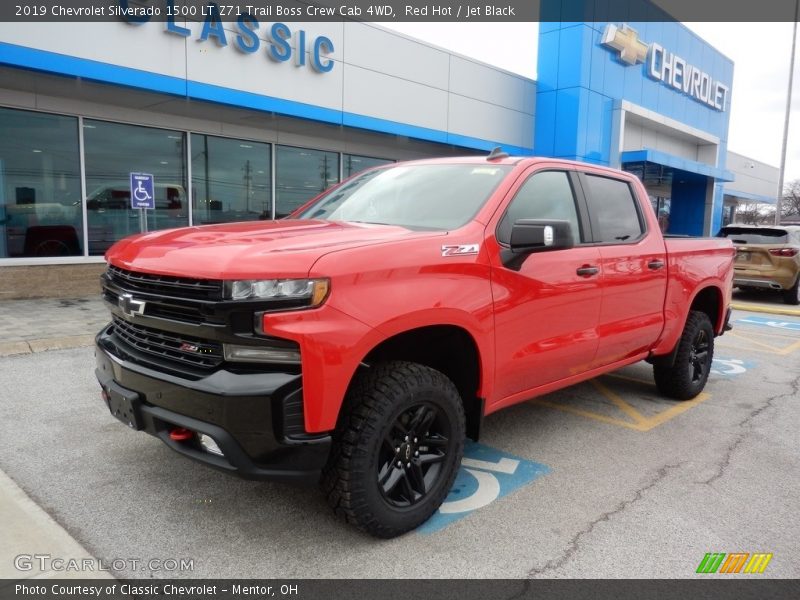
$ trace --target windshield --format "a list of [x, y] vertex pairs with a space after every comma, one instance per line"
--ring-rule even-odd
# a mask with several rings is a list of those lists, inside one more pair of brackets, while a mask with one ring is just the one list
[[784, 244], [788, 242], [788, 231], [781, 229], [753, 228], [744, 227], [725, 227], [719, 232], [719, 237], [724, 237], [732, 239], [733, 243], [750, 244]]
[[356, 177], [325, 195], [296, 217], [302, 219], [319, 219], [394, 225], [412, 229], [451, 230], [465, 225], [478, 211], [512, 167], [508, 165], [455, 164], [435, 164], [431, 165], [401, 165], [370, 171]]

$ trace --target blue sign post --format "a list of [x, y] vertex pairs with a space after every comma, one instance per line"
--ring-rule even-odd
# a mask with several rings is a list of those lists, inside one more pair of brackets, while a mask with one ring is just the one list
[[131, 208], [136, 209], [155, 209], [154, 186], [154, 178], [152, 174], [140, 173], [130, 173], [130, 192]]

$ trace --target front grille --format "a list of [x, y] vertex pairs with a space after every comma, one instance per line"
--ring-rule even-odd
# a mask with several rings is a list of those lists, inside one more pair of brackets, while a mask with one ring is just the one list
[[[203, 304], [198, 302], [161, 298], [157, 300], [147, 299], [145, 310], [145, 316], [162, 318], [194, 324], [208, 323], [217, 324], [224, 324], [224, 321], [204, 311]], [[112, 305], [118, 305], [119, 299], [119, 293], [104, 285], [103, 298]]]
[[146, 292], [168, 297], [188, 298], [203, 300], [221, 300], [223, 296], [223, 285], [222, 281], [186, 278], [129, 271], [110, 265], [108, 268], [107, 275], [110, 281], [119, 287], [131, 291]]
[[[174, 364], [209, 370], [216, 368], [223, 363], [223, 349], [220, 343], [169, 333], [129, 322], [113, 316], [114, 333], [118, 339], [132, 348], [142, 353], [158, 357], [163, 360], [170, 361]], [[161, 367], [161, 361], [156, 361], [153, 366]]]

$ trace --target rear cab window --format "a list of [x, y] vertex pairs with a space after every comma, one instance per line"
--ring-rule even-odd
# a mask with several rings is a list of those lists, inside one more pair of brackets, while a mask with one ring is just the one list
[[594, 243], [613, 244], [628, 243], [638, 240], [645, 232], [644, 220], [631, 185], [626, 181], [603, 176], [586, 173], [581, 173], [581, 179], [591, 220], [593, 239]]

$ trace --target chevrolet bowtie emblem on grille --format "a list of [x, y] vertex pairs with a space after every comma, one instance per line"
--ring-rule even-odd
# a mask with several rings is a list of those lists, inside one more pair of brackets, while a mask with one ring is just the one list
[[132, 295], [128, 293], [124, 293], [119, 296], [118, 301], [118, 305], [122, 311], [126, 316], [133, 317], [144, 314], [146, 303], [145, 301], [134, 299]]
[[644, 62], [647, 56], [648, 46], [639, 39], [638, 32], [624, 23], [621, 28], [609, 23], [606, 28], [601, 41], [601, 44], [614, 49], [618, 51], [620, 60], [629, 65], [633, 65]]

